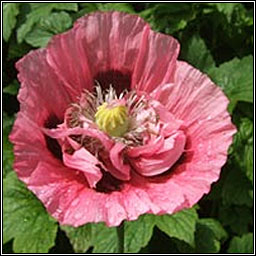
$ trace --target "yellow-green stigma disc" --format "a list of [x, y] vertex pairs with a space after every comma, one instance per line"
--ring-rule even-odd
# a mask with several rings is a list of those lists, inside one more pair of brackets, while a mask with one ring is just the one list
[[116, 137], [121, 137], [127, 132], [129, 123], [128, 112], [127, 107], [123, 105], [110, 106], [106, 103], [103, 103], [102, 105], [97, 108], [97, 111], [95, 115], [95, 121], [100, 130], [104, 131], [106, 133], [111, 136]]

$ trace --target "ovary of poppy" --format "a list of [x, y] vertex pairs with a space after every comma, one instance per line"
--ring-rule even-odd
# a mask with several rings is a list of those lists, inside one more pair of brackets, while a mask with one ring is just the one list
[[209, 192], [211, 184], [219, 178], [221, 169], [227, 158], [227, 151], [236, 130], [227, 111], [228, 100], [221, 90], [205, 75], [187, 63], [177, 60], [180, 45], [173, 37], [152, 31], [147, 23], [137, 16], [118, 12], [96, 12], [79, 19], [71, 30], [53, 37], [46, 48], [32, 51], [17, 62], [18, 76], [21, 86], [18, 96], [20, 107], [10, 139], [14, 145], [15, 160], [14, 168], [19, 177], [42, 202], [49, 213], [61, 223], [76, 227], [91, 222], [104, 222], [109, 226], [117, 226], [124, 220], [134, 220], [144, 213], [169, 214], [193, 206], [204, 194]]

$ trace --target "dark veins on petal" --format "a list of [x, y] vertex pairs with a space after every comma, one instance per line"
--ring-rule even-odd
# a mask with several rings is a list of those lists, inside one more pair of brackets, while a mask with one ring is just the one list
[[117, 70], [108, 70], [110, 71], [100, 72], [93, 78], [101, 85], [101, 86], [103, 90], [104, 90], [108, 89], [111, 84], [116, 91], [117, 95], [119, 95], [125, 90], [130, 90], [131, 80], [131, 75], [132, 74], [128, 73], [125, 74]]
[[[46, 135], [44, 135], [46, 143], [48, 149], [53, 155], [53, 156], [62, 161], [62, 151], [60, 146], [57, 140], [50, 137]], [[53, 115], [50, 115], [48, 119], [45, 121], [44, 126], [45, 128], [52, 129], [57, 127], [57, 125], [62, 123], [63, 121], [64, 120], [60, 120], [56, 115], [52, 114]]]

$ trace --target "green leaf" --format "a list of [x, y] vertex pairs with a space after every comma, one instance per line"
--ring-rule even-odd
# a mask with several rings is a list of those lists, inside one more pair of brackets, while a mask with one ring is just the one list
[[215, 82], [221, 87], [232, 103], [231, 113], [237, 101], [253, 102], [253, 58], [251, 55], [240, 59], [234, 58], [234, 59], [221, 65], [217, 68], [218, 67], [211, 68], [208, 73], [211, 78]]
[[51, 12], [53, 7], [52, 8], [52, 4], [46, 3], [48, 4], [43, 3], [39, 4], [36, 5], [39, 5], [38, 8], [31, 9], [33, 10], [27, 14], [25, 23], [22, 24], [17, 30], [17, 39], [18, 43], [20, 43], [24, 40], [26, 36], [32, 29], [34, 25], [34, 24], [38, 23], [41, 18], [44, 17], [48, 16]]
[[220, 223], [220, 222], [215, 219], [209, 218], [203, 218], [198, 220], [197, 224], [202, 226], [206, 226], [210, 229], [211, 229], [214, 235], [214, 237], [220, 241], [225, 241], [227, 239], [228, 235], [227, 233]]
[[243, 172], [236, 168], [236, 166], [231, 166], [229, 171], [225, 179], [222, 190], [222, 194], [223, 204], [226, 205], [245, 205], [249, 207], [251, 207], [253, 202], [251, 195], [252, 187], [252, 185]]
[[19, 88], [19, 84], [17, 80], [15, 79], [12, 83], [7, 86], [3, 88], [3, 92], [11, 95], [17, 95]]
[[239, 121], [238, 127], [238, 131], [234, 137], [234, 141], [232, 146], [233, 150], [233, 154], [232, 155], [235, 159], [237, 163], [250, 181], [253, 182], [253, 122], [248, 118], [240, 118]]
[[72, 26], [72, 20], [70, 16], [67, 12], [61, 11], [62, 12], [54, 13], [53, 13], [47, 17], [42, 18], [40, 21], [40, 27], [44, 30], [49, 31], [55, 34], [64, 32]]
[[52, 33], [38, 28], [37, 28], [33, 30], [28, 34], [27, 33], [26, 39], [25, 37], [26, 42], [34, 47], [44, 47], [46, 46], [53, 35]]
[[78, 4], [76, 3], [55, 3], [54, 9], [55, 8], [57, 10], [61, 10], [72, 11], [77, 12], [78, 10]]
[[74, 21], [78, 19], [79, 17], [83, 16], [88, 13], [93, 12], [98, 10], [97, 3], [79, 3], [79, 7], [80, 5], [82, 9], [81, 9], [77, 12], [71, 15], [73, 20]]
[[129, 222], [127, 220], [125, 223], [125, 236], [124, 240], [125, 240], [124, 248], [124, 252], [127, 253], [136, 253], [140, 251], [140, 249], [146, 246], [150, 240], [152, 236], [154, 227], [155, 225], [155, 216], [151, 215], [142, 215], [138, 220]]
[[79, 7], [83, 9], [84, 8], [85, 9], [86, 7], [89, 11], [93, 11], [97, 10], [97, 3], [91, 3], [93, 2], [89, 3], [81, 3], [80, 1], [79, 6]]
[[246, 175], [249, 180], [253, 183], [253, 146], [252, 144], [250, 145], [246, 145], [245, 148], [245, 163], [246, 169], [245, 167], [246, 173]]
[[3, 6], [3, 37], [6, 42], [8, 41], [11, 35], [12, 31], [15, 27], [16, 23], [16, 17], [19, 13], [19, 7], [18, 3], [4, 3]]
[[215, 63], [211, 54], [204, 42], [202, 38], [201, 38], [197, 35], [192, 36], [188, 41], [186, 41], [185, 45], [182, 45], [182, 50], [181, 54], [182, 58], [200, 70], [204, 72], [215, 66]]
[[133, 13], [135, 12], [132, 6], [133, 5], [131, 5], [127, 3], [79, 3], [79, 7], [80, 5], [82, 9], [73, 15], [72, 14], [73, 20], [75, 20], [84, 15], [88, 13], [100, 10], [101, 11], [117, 11], [129, 13]]
[[236, 115], [234, 118], [235, 122], [236, 121], [238, 130], [234, 137], [233, 143], [229, 151], [230, 154], [232, 154], [233, 159], [240, 168], [241, 171], [245, 173], [248, 179], [253, 183], [253, 121], [247, 117], [245, 118], [239, 116], [238, 120], [237, 121], [235, 119]]
[[106, 226], [102, 223], [98, 223], [100, 224], [96, 224], [92, 225], [93, 238], [92, 241], [94, 247], [93, 252], [94, 253], [117, 253], [118, 251], [118, 240], [117, 231], [115, 227], [110, 228]]
[[76, 228], [69, 226], [60, 226], [61, 229], [65, 232], [71, 243], [75, 252], [78, 253], [85, 253], [89, 248], [92, 244], [92, 231], [91, 224], [86, 224], [86, 225]]
[[77, 3], [30, 3], [31, 8], [31, 12], [27, 14], [25, 23], [24, 23], [18, 28], [17, 33], [17, 37], [18, 43], [21, 43], [25, 38], [28, 33], [32, 30], [34, 25], [38, 23], [39, 23], [40, 19], [44, 17], [48, 17], [52, 11], [53, 9], [60, 10], [77, 11], [78, 7]]
[[154, 4], [152, 7], [145, 10], [140, 13], [140, 16], [150, 23], [151, 27], [155, 30], [170, 34], [172, 34], [177, 31], [182, 30], [187, 26], [188, 22], [196, 18], [197, 12], [195, 8], [195, 4], [187, 3], [163, 3], [159, 4]]
[[215, 253], [219, 252], [221, 245], [220, 241], [224, 241], [227, 237], [227, 233], [226, 232], [219, 222], [215, 219], [207, 218], [203, 219], [199, 219], [196, 226], [196, 231], [195, 235], [196, 243], [196, 252], [201, 253]]
[[196, 210], [194, 208], [188, 209], [187, 209], [171, 215], [156, 216], [156, 223], [157, 227], [169, 236], [184, 241], [193, 247], [195, 245], [194, 242], [194, 236], [196, 225], [197, 218], [198, 218]]
[[133, 7], [130, 4], [126, 3], [97, 3], [96, 5], [98, 10], [105, 11], [117, 11], [130, 13], [134, 13]]
[[235, 237], [231, 240], [230, 245], [228, 249], [228, 253], [245, 253], [243, 254], [249, 253], [253, 253], [253, 244], [254, 238], [253, 240], [253, 235], [252, 233], [248, 233], [240, 237]]
[[42, 17], [40, 20], [38, 25], [30, 32], [26, 35], [25, 40], [27, 43], [35, 47], [45, 47], [49, 41], [51, 37], [55, 34], [61, 33], [65, 31], [72, 26], [72, 20], [68, 13], [64, 12], [61, 12], [57, 13], [53, 13], [51, 14], [47, 17]]
[[208, 5], [216, 7], [216, 8], [219, 12], [224, 14], [226, 17], [229, 23], [230, 22], [231, 22], [232, 15], [234, 11], [234, 9], [240, 4], [238, 3], [208, 3]]
[[237, 27], [249, 26], [253, 26], [254, 18], [253, 11], [252, 7], [251, 9], [244, 8], [246, 7], [244, 5], [240, 3], [241, 4], [237, 4], [236, 8], [234, 8], [234, 10], [232, 20], [233, 25]]
[[[74, 11], [78, 11], [78, 4], [76, 3], [46, 3], [48, 4], [42, 3], [30, 3], [31, 9], [34, 10], [42, 8], [48, 8], [59, 10]], [[47, 7], [46, 6], [47, 4]]]
[[240, 139], [240, 143], [251, 143], [253, 142], [252, 138], [253, 134], [253, 123], [250, 119], [246, 118], [241, 118], [239, 126], [239, 132], [238, 132]]
[[5, 243], [14, 238], [13, 249], [15, 253], [47, 253], [50, 248], [54, 245], [57, 229], [57, 224], [47, 213], [42, 205], [31, 192], [27, 190], [23, 183], [18, 180], [14, 172], [10, 172], [4, 180], [3, 185], [3, 242]]
[[10, 132], [14, 121], [14, 118], [9, 116], [4, 112], [3, 115], [3, 177], [4, 177], [12, 170], [12, 166], [14, 157], [13, 152], [13, 147], [8, 138]]
[[[118, 252], [118, 237], [116, 228], [110, 228], [106, 227], [102, 222], [98, 224], [88, 224], [78, 228], [74, 228], [67, 226], [61, 226], [61, 229], [65, 231], [70, 240], [75, 252], [79, 253], [83, 253], [87, 251], [90, 246], [94, 246], [93, 253], [114, 253]], [[155, 224], [155, 216], [151, 215], [143, 215], [138, 220], [130, 222], [126, 221], [124, 223], [124, 230], [125, 234], [124, 243], [124, 251], [127, 253], [134, 253], [139, 252], [141, 248], [146, 246], [150, 240], [153, 233], [153, 229]]]

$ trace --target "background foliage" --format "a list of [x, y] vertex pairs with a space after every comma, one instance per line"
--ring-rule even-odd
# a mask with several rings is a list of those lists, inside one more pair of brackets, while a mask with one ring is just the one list
[[117, 251], [117, 233], [115, 228], [107, 228], [102, 224], [89, 224], [76, 229], [65, 226], [60, 226], [48, 215], [40, 202], [25, 187], [16, 177], [12, 169], [13, 154], [12, 146], [8, 140], [8, 135], [19, 107], [16, 97], [19, 87], [16, 77], [17, 73], [13, 65], [17, 60], [32, 49], [45, 46], [52, 36], [67, 30], [77, 18], [87, 13], [98, 10], [106, 11], [115, 10], [138, 14], [150, 23], [153, 29], [176, 37], [182, 45], [180, 59], [185, 60], [209, 75], [223, 90], [230, 99], [229, 111], [232, 115], [232, 120], [239, 130], [229, 151], [229, 158], [223, 169], [220, 180], [212, 186], [211, 194], [205, 195], [194, 208], [182, 211], [173, 215], [157, 216], [149, 215], [141, 216], [137, 221], [125, 222], [125, 252], [158, 253], [246, 253], [253, 252], [253, 106], [253, 3], [247, 3], [84, 3], [3, 3], [3, 132], [4, 222], [3, 252], [8, 253], [45, 253], [68, 253], [81, 252], [105, 253]]

